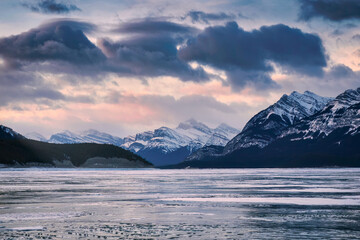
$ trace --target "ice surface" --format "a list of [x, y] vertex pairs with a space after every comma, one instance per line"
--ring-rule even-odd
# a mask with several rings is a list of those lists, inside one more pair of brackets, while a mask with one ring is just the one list
[[0, 169], [0, 239], [190, 239], [359, 239], [360, 219], [360, 169], [346, 169], [217, 169], [189, 170], [125, 169]]

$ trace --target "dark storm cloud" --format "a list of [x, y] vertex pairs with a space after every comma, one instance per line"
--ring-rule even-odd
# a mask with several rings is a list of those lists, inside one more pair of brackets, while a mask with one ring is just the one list
[[257, 30], [249, 32], [242, 29], [234, 22], [230, 22], [223, 26], [208, 27], [195, 38], [188, 40], [185, 46], [179, 50], [179, 54], [180, 58], [186, 61], [196, 61], [213, 66], [226, 71], [231, 83], [239, 87], [243, 86], [246, 82], [254, 84], [260, 88], [273, 87], [276, 85], [270, 78], [268, 74], [273, 71], [273, 67], [269, 63], [269, 61], [279, 64], [283, 70], [296, 72], [309, 75], [322, 75], [322, 68], [326, 66], [326, 59], [321, 39], [316, 35], [305, 33], [298, 29], [289, 27], [281, 24], [270, 26], [264, 26]]
[[[197, 29], [169, 22], [150, 20], [146, 19], [142, 22], [123, 24], [117, 29], [125, 38], [117, 42], [104, 39], [98, 40], [99, 48], [90, 41], [84, 33], [90, 33], [96, 30], [96, 26], [83, 22], [63, 19], [47, 23], [23, 33], [5, 38], [0, 38], [0, 56], [3, 60], [6, 69], [20, 69], [30, 71], [36, 71], [65, 74], [77, 76], [91, 76], [95, 78], [105, 73], [115, 73], [121, 76], [142, 77], [173, 76], [185, 81], [206, 81], [209, 77], [201, 67], [194, 69], [186, 62], [178, 58], [177, 46], [182, 43], [184, 38], [194, 33]], [[87, 81], [84, 77], [82, 81]]]
[[131, 22], [124, 23], [119, 26], [113, 30], [114, 32], [125, 33], [130, 33], [151, 34], [172, 34], [177, 33], [182, 34], [193, 33], [197, 31], [195, 28], [175, 23], [158, 19], [142, 19], [141, 21]]
[[[300, 73], [310, 75], [321, 75], [326, 62], [324, 51], [320, 38], [315, 35], [304, 33], [300, 30], [283, 25], [266, 26], [254, 31], [244, 31], [234, 22], [230, 22], [224, 26], [216, 26], [207, 28], [201, 32], [191, 27], [157, 19], [144, 19], [140, 21], [121, 24], [116, 30], [122, 36], [121, 40], [115, 41], [107, 39], [99, 39], [96, 47], [84, 34], [96, 31], [96, 26], [87, 23], [65, 19], [47, 23], [23, 33], [5, 38], [0, 38], [0, 56], [4, 62], [3, 66], [8, 69], [20, 69], [24, 71], [36, 71], [67, 75], [68, 82], [85, 81], [89, 78], [98, 79], [106, 73], [115, 73], [119, 75], [140, 78], [164, 76], [170, 76], [178, 78], [183, 81], [192, 81], [196, 82], [207, 81], [210, 77], [202, 67], [192, 68], [190, 62], [195, 61], [224, 70], [227, 76], [227, 81], [235, 89], [250, 86], [260, 89], [279, 87], [269, 76], [274, 71], [272, 63], [276, 63], [283, 71]], [[77, 79], [71, 80], [72, 76]]]
[[301, 20], [308, 21], [316, 17], [320, 17], [332, 21], [341, 21], [349, 19], [360, 19], [360, 0], [300, 0], [300, 8], [299, 19]]
[[[206, 13], [202, 11], [189, 11], [183, 18], [183, 19], [190, 18], [193, 23], [202, 22], [208, 24], [209, 24], [210, 21], [214, 21], [231, 20], [235, 18], [235, 16], [230, 14], [227, 14], [223, 12], [217, 13]], [[239, 16], [241, 16], [243, 17], [240, 13]]]
[[35, 28], [21, 34], [3, 38], [0, 38], [0, 56], [6, 61], [23, 61], [27, 62], [52, 60], [54, 61], [58, 60], [78, 64], [91, 64], [104, 61], [105, 57], [99, 49], [92, 43], [88, 39], [82, 31], [91, 31], [92, 25], [85, 23], [67, 20], [61, 20], [48, 23]]
[[170, 22], [151, 19], [144, 19], [140, 21], [121, 24], [115, 31], [129, 37], [116, 42], [106, 39], [102, 39], [98, 41], [99, 48], [103, 51], [108, 58], [108, 68], [112, 71], [116, 72], [119, 67], [125, 68], [128, 72], [123, 73], [142, 77], [169, 76], [177, 77], [184, 81], [205, 81], [209, 78], [205, 71], [200, 67], [194, 69], [185, 61], [178, 58], [178, 51], [177, 46], [183, 42], [185, 38], [198, 31], [194, 28]]
[[185, 81], [203, 81], [208, 79], [208, 76], [202, 68], [193, 69], [188, 63], [179, 59], [177, 55], [177, 51], [176, 47], [178, 42], [173, 38], [164, 35], [162, 36], [139, 36], [126, 40], [117, 42], [113, 42], [109, 40], [103, 39], [98, 42], [99, 46], [108, 57], [109, 64], [108, 65], [109, 69], [115, 72], [121, 67], [129, 71], [128, 74], [123, 71], [123, 74], [127, 74], [138, 76], [152, 77], [161, 76], [170, 76], [177, 77]]
[[35, 12], [39, 12], [47, 14], [67, 14], [73, 11], [82, 11], [76, 5], [72, 4], [68, 4], [63, 2], [59, 2], [55, 0], [40, 0], [33, 3], [22, 3], [22, 7], [23, 6], [30, 9], [31, 11]]

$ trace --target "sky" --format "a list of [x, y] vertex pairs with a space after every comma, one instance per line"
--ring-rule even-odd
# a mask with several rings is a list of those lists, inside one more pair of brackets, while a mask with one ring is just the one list
[[289, 94], [293, 91], [303, 92], [308, 90], [322, 96], [334, 97], [347, 89], [360, 87], [360, 0], [201, 0], [195, 1], [175, 0], [169, 1], [159, 0], [0, 0], [0, 124], [8, 126], [21, 133], [37, 132], [47, 136], [65, 130], [78, 132], [92, 128], [122, 137], [163, 126], [175, 127], [182, 121], [193, 118], [212, 127], [224, 122], [240, 130], [253, 115], [277, 101], [284, 94]]

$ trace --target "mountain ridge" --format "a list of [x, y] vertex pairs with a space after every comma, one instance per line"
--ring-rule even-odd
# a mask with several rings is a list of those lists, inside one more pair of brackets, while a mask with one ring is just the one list
[[122, 138], [118, 137], [91, 129], [78, 133], [74, 133], [66, 130], [62, 132], [52, 135], [47, 142], [60, 144], [65, 143], [81, 143], [88, 142], [95, 143], [112, 144], [131, 151], [138, 154], [153, 163], [162, 165], [180, 162], [190, 154], [203, 146], [216, 145], [224, 146], [229, 140], [240, 131], [224, 123], [222, 123], [215, 128], [211, 128], [204, 124], [193, 119], [188, 120], [180, 123], [176, 128], [162, 127], [150, 131], [146, 131]]
[[[261, 111], [249, 120], [240, 134], [238, 135], [227, 144], [224, 149], [224, 154], [227, 154], [239, 148], [244, 148], [252, 146], [258, 146], [261, 148], [265, 147], [277, 137], [283, 129], [306, 117], [311, 115], [322, 109], [331, 98], [327, 98], [319, 96], [309, 91], [305, 91], [303, 95], [295, 91], [288, 95], [284, 94], [277, 102], [262, 111]], [[257, 137], [260, 133], [262, 137]]]
[[[337, 166], [360, 167], [360, 151], [358, 147], [360, 143], [360, 87], [355, 90], [349, 89], [330, 100], [319, 110], [310, 116], [306, 116], [281, 130], [276, 138], [264, 147], [253, 145], [246, 148], [239, 148], [225, 154], [223, 149], [201, 149], [188, 157], [185, 161], [174, 167], [285, 167], [320, 167]], [[245, 127], [243, 131], [248, 131]]]
[[152, 167], [152, 164], [151, 164], [139, 156], [129, 151], [113, 145], [107, 144], [84, 143], [80, 144], [56, 144], [43, 142], [27, 139], [10, 128], [0, 125], [0, 167], [69, 167], [106, 168], [110, 167], [115, 168], [137, 168]]

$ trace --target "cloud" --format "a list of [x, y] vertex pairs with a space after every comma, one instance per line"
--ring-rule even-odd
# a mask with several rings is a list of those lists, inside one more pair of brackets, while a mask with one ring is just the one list
[[123, 74], [133, 75], [143, 77], [170, 76], [177, 77], [184, 81], [207, 81], [209, 77], [204, 70], [200, 67], [194, 69], [185, 61], [178, 58], [178, 51], [177, 47], [183, 42], [185, 38], [197, 31], [196, 29], [186, 26], [170, 22], [148, 19], [144, 19], [140, 21], [121, 24], [115, 31], [121, 33], [126, 36], [123, 40], [116, 41], [112, 41], [108, 39], [99, 39], [98, 44], [99, 48], [103, 51], [108, 58], [109, 62], [109, 69], [115, 72], [120, 68], [125, 68], [125, 70], [121, 70]]
[[80, 11], [82, 10], [75, 5], [73, 4], [67, 4], [62, 2], [58, 2], [55, 0], [39, 0], [35, 3], [22, 3], [22, 7], [23, 6], [30, 9], [31, 11], [35, 12], [39, 12], [47, 14], [67, 14], [74, 11]]
[[334, 29], [336, 30], [332, 31], [331, 36], [334, 36], [335, 37], [343, 35], [345, 33], [343, 31], [339, 29]]
[[6, 69], [0, 65], [0, 107], [16, 104], [30, 104], [43, 105], [52, 108], [56, 108], [63, 103], [75, 102], [76, 103], [95, 103], [95, 96], [88, 94], [75, 94], [72, 92], [62, 93], [62, 90], [65, 89], [68, 84], [54, 79], [49, 80], [45, 79], [42, 75], [35, 72], [24, 71], [22, 70]]
[[124, 105], [128, 102], [151, 109], [152, 115], [147, 118], [141, 120], [143, 124], [150, 124], [151, 121], [158, 122], [172, 122], [177, 124], [181, 121], [186, 120], [190, 118], [194, 118], [200, 121], [218, 123], [219, 120], [229, 122], [229, 119], [235, 119], [236, 124], [240, 124], [239, 122], [243, 123], [243, 119], [236, 119], [238, 115], [239, 111], [243, 110], [243, 113], [249, 111], [250, 107], [245, 104], [241, 105], [237, 104], [226, 104], [221, 102], [210, 96], [192, 95], [184, 96], [178, 99], [168, 95], [163, 96], [157, 95], [142, 95], [144, 96], [132, 97], [124, 97], [119, 99], [119, 104]]
[[355, 56], [360, 58], [360, 49], [358, 49], [352, 53], [354, 54], [352, 55], [356, 55]]
[[325, 79], [328, 86], [326, 87], [334, 89], [335, 91], [339, 92], [339, 88], [345, 90], [351, 88], [358, 88], [360, 85], [360, 71], [355, 71], [343, 64], [337, 64], [333, 66], [329, 69], [329, 70], [325, 72], [324, 79]]
[[280, 88], [280, 87], [277, 83], [272, 80], [270, 75], [268, 72], [247, 70], [242, 70], [241, 68], [237, 68], [232, 70], [227, 71], [226, 76], [227, 74], [227, 79], [233, 90], [238, 91], [239, 91], [247, 87], [252, 88], [250, 89], [264, 90], [276, 88]]
[[63, 61], [79, 65], [88, 64], [94, 64], [105, 60], [105, 57], [102, 53], [93, 43], [88, 40], [83, 31], [89, 31], [94, 28], [93, 25], [87, 23], [67, 20], [60, 20], [47, 23], [35, 28], [21, 34], [3, 38], [0, 38], [0, 56], [7, 62], [26, 62], [31, 63], [35, 61], [43, 62], [48, 60], [53, 61]]
[[283, 25], [263, 26], [258, 30], [246, 31], [241, 28], [234, 22], [230, 22], [223, 26], [208, 27], [196, 37], [188, 40], [185, 45], [179, 51], [179, 57], [186, 61], [195, 61], [215, 67], [226, 71], [231, 85], [236, 88], [241, 88], [249, 83], [254, 86], [260, 89], [270, 88], [276, 86], [275, 82], [271, 80], [268, 74], [274, 70], [270, 62], [273, 62], [279, 65], [283, 71], [291, 72], [295, 72], [308, 75], [321, 75], [326, 64], [326, 59], [321, 39], [317, 35], [302, 32], [301, 30]]
[[204, 70], [202, 65], [195, 67], [190, 64], [194, 61], [225, 71], [227, 79], [223, 84], [230, 84], [234, 90], [249, 87], [262, 90], [279, 87], [270, 77], [275, 63], [284, 72], [289, 73], [294, 72], [309, 75], [322, 75], [322, 68], [327, 64], [321, 40], [318, 36], [302, 32], [301, 30], [283, 25], [263, 26], [259, 30], [245, 31], [234, 22], [230, 22], [223, 26], [217, 26], [209, 27], [202, 31], [188, 26], [153, 18], [144, 19], [121, 24], [112, 31], [120, 35], [120, 40], [112, 40], [104, 38], [99, 38], [96, 45], [89, 40], [85, 34], [96, 32], [97, 28], [93, 24], [69, 19], [62, 19], [49, 22], [23, 33], [5, 38], [0, 38], [0, 58], [4, 61], [6, 69], [20, 69], [24, 71], [49, 73], [62, 75], [71, 82], [73, 77], [77, 81], [86, 81], [91, 78], [96, 80], [104, 78], [104, 74], [113, 73], [123, 77], [136, 77], [146, 82], [146, 78], [165, 76], [175, 77], [183, 81], [204, 82], [215, 76], [211, 75]]
[[353, 70], [349, 67], [343, 64], [337, 64], [335, 65], [330, 67], [325, 73], [323, 79], [326, 81], [316, 81], [316, 79], [313, 80], [313, 85], [317, 84], [321, 84], [323, 85], [319, 90], [319, 91], [323, 91], [327, 89], [332, 89], [335, 94], [332, 95], [335, 95], [340, 92], [350, 88], [357, 89], [360, 85], [360, 71], [355, 71]]
[[360, 19], [360, 1], [356, 0], [300, 0], [300, 8], [299, 19], [304, 21], [308, 21], [313, 18], [320, 17], [327, 20], [334, 21], [341, 21], [351, 19]]
[[341, 79], [346, 79], [353, 78], [353, 79], [359, 76], [359, 74], [358, 72], [354, 72], [352, 69], [347, 66], [343, 64], [338, 64], [331, 67], [327, 73], [326, 71], [326, 77], [331, 80], [335, 80], [337, 81]]
[[[217, 13], [206, 13], [202, 11], [196, 11], [192, 10], [194, 11], [189, 11], [182, 19], [190, 18], [193, 23], [197, 23], [201, 22], [204, 23], [209, 24], [210, 21], [215, 21], [232, 20], [236, 17], [235, 16], [231, 14], [227, 14], [223, 12]], [[243, 17], [240, 13], [239, 16], [239, 17]]]
[[0, 106], [6, 106], [10, 104], [17, 103], [29, 103], [50, 105], [54, 104], [54, 101], [63, 100], [66, 98], [54, 85], [47, 83], [39, 76], [33, 73], [24, 72], [20, 71], [11, 71], [0, 69]]
[[199, 110], [201, 108], [209, 110], [210, 109], [217, 112], [228, 113], [234, 113], [237, 111], [226, 104], [222, 103], [218, 101], [214, 98], [210, 96], [192, 95], [184, 96], [177, 100], [170, 96], [164, 96], [148, 95], [143, 97], [142, 95], [141, 100], [143, 104], [148, 104], [151, 106], [161, 106], [161, 109], [165, 108], [168, 111], [179, 111], [178, 115], [183, 115], [187, 111], [191, 112], [192, 115], [195, 111], [196, 113], [195, 109]]
[[88, 22], [80, 21], [70, 18], [56, 18], [56, 19], [48, 21], [41, 25], [40, 24], [40, 28], [55, 28], [59, 25], [65, 25], [69, 26], [74, 30], [79, 30], [85, 33], [92, 33], [98, 30], [97, 26], [94, 24]]
[[324, 71], [324, 75], [321, 77], [313, 77], [297, 75], [288, 76], [287, 78], [281, 81], [282, 87], [281, 91], [278, 93], [285, 92], [290, 92], [295, 90], [299, 91], [303, 91], [310, 90], [323, 96], [333, 97], [346, 90], [351, 88], [355, 89], [360, 86], [360, 71], [354, 71], [349, 67], [343, 64], [336, 64], [331, 66], [330, 66]]
[[[112, 71], [116, 72], [118, 69], [125, 68], [125, 70], [121, 70], [121, 74], [126, 75], [132, 75], [140, 77], [173, 76], [185, 81], [205, 81], [209, 79], [205, 71], [201, 68], [194, 69], [186, 62], [179, 59], [177, 55], [177, 43], [175, 39], [165, 36], [139, 36], [126, 40], [117, 42], [113, 42], [109, 40], [103, 39], [98, 42], [99, 46], [109, 58], [109, 67]], [[126, 69], [129, 72], [125, 72]]]
[[83, 76], [98, 76], [102, 74], [113, 73], [123, 76], [147, 77], [168, 76], [177, 77], [185, 81], [205, 81], [210, 78], [205, 71], [200, 67], [194, 69], [186, 62], [178, 58], [177, 51], [177, 46], [185, 40], [183, 39], [196, 30], [193, 28], [169, 22], [149, 21], [145, 19], [141, 22], [121, 24], [116, 30], [123, 35], [122, 40], [116, 41], [105, 39], [98, 39], [98, 47], [90, 41], [85, 34], [96, 31], [96, 26], [88, 23], [66, 19], [62, 19], [47, 23], [23, 33], [5, 38], [0, 38], [0, 56], [8, 68], [36, 71]]
[[356, 34], [352, 36], [352, 39], [358, 41], [360, 41], [360, 34]]
[[127, 22], [119, 25], [117, 28], [113, 29], [114, 32], [123, 33], [130, 34], [128, 33], [151, 34], [176, 34], [176, 33], [180, 34], [195, 33], [198, 29], [191, 27], [171, 22], [160, 19], [152, 18], [146, 18], [139, 21]]

